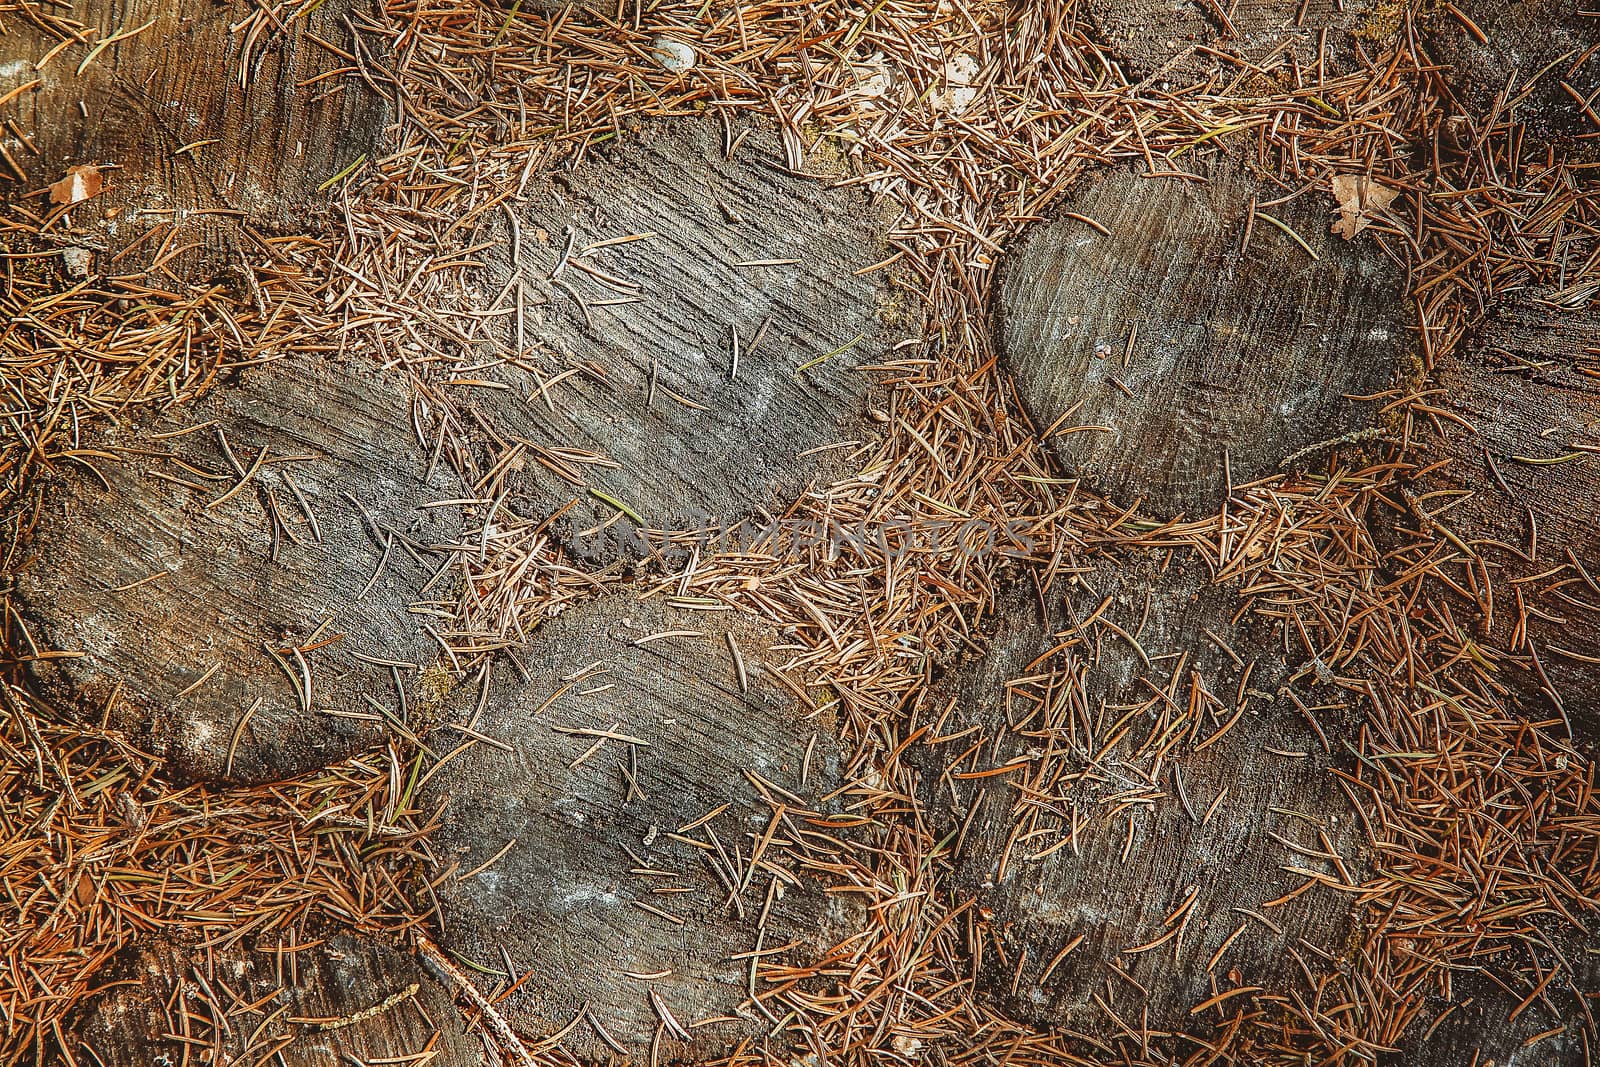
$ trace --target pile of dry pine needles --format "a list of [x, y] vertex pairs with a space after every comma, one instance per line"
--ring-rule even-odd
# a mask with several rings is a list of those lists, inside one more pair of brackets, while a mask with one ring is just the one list
[[[621, 17], [446, 0], [390, 0], [353, 20], [347, 79], [401, 104], [392, 152], [340, 176], [335, 232], [259, 244], [241, 290], [180, 284], [148, 248], [118, 278], [70, 286], [48, 271], [50, 217], [9, 205], [0, 361], [9, 428], [0, 447], [11, 565], [29, 552], [25, 480], [41, 466], [70, 462], [82, 427], [141, 404], [182, 404], [239, 364], [299, 351], [374, 350], [446, 410], [448, 372], [503, 328], [473, 311], [471, 248], [498, 203], [648, 117], [749, 115], [776, 126], [796, 170], [820, 158], [900, 211], [891, 241], [901, 282], [922, 304], [926, 338], [878, 370], [891, 389], [889, 433], [856, 477], [794, 501], [793, 517], [847, 525], [981, 519], [1027, 531], [1037, 550], [1027, 562], [943, 551], [826, 553], [784, 535], [641, 570], [652, 595], [754, 611], [797, 634], [790, 672], [837, 709], [853, 753], [852, 811], [872, 817], [880, 836], [834, 859], [825, 876], [863, 887], [875, 926], [811, 965], [759, 964], [759, 999], [796, 1041], [836, 1062], [903, 1061], [938, 1047], [950, 1063], [1368, 1063], [1427, 1029], [1464, 967], [1485, 973], [1520, 1002], [1576, 1019], [1590, 1057], [1600, 1036], [1570, 959], [1600, 902], [1600, 802], [1593, 765], [1555, 712], [1535, 720], [1511, 708], [1502, 678], [1527, 650], [1494, 647], [1455, 620], [1458, 592], [1477, 587], [1472, 559], [1429, 529], [1387, 554], [1373, 542], [1366, 517], [1402, 498], [1414, 428], [1439, 418], [1426, 386], [1391, 397], [1382, 449], [1330, 451], [1322, 470], [1237, 488], [1221, 516], [1161, 525], [1090, 493], [1052, 468], [996, 367], [988, 311], [1004, 244], [1089, 169], [1125, 161], [1173, 174], [1222, 149], [1241, 155], [1283, 195], [1325, 197], [1334, 174], [1366, 174], [1405, 194], [1369, 234], [1408, 266], [1424, 373], [1469, 335], [1502, 291], [1538, 283], [1581, 297], [1600, 283], [1600, 193], [1582, 171], [1528, 140], [1510, 112], [1473, 117], [1466, 151], [1444, 151], [1447, 87], [1403, 4], [1368, 29], [1349, 72], [1302, 66], [1288, 48], [1254, 62], [1219, 58], [1206, 81], [1174, 75], [1189, 54], [1136, 81], [1094, 42], [1071, 2], [955, 0], [620, 3]], [[930, 672], [976, 646], [1000, 586], [1025, 574], [1043, 589], [1093, 553], [1150, 553], [1201, 561], [1365, 713], [1338, 777], [1371, 840], [1373, 870], [1358, 888], [1366, 919], [1347, 959], [1308, 968], [1303, 989], [1218, 991], [1187, 1033], [1161, 1034], [1116, 1020], [1095, 1036], [1033, 1030], [989, 1007], [969, 966], [982, 919], [941, 888], [942, 864], [917, 815], [911, 770], [897, 762]], [[258, 788], [177, 787], [119, 736], [39, 705], [18, 683], [21, 664], [45, 655], [8, 603], [0, 753], [0, 1059], [49, 1055], [110, 957], [135, 937], [157, 932], [223, 947], [241, 937], [329, 925], [398, 931], [426, 922], [427, 813], [412, 798], [424, 755], [396, 745], [301, 779]], [[450, 639], [464, 671], [617, 574], [590, 575], [544, 536], [539, 516], [473, 531]], [[236, 32], [255, 43], [315, 11], [319, 0], [255, 6]], [[651, 48], [664, 35], [693, 45], [698, 64], [686, 74], [663, 70]], [[731, 1052], [729, 1064], [764, 1060], [754, 1044]], [[474, 493], [494, 498], [493, 465]]]

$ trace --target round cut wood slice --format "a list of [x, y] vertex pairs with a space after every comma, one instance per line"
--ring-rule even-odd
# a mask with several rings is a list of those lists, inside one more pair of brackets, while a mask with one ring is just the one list
[[1465, 578], [1462, 587], [1493, 591], [1464, 609], [1476, 636], [1508, 649], [1528, 666], [1521, 684], [1530, 712], [1542, 718], [1554, 711], [1592, 739], [1600, 720], [1590, 695], [1600, 686], [1600, 491], [1600, 380], [1594, 375], [1600, 347], [1600, 317], [1588, 310], [1562, 309], [1545, 294], [1529, 294], [1497, 314], [1435, 369], [1435, 393], [1428, 400], [1446, 416], [1417, 424], [1418, 458], [1428, 471], [1400, 512], [1385, 513], [1379, 520], [1449, 544], [1451, 556], [1471, 551], [1477, 583]]
[[526, 681], [510, 668], [497, 671], [487, 689], [464, 698], [471, 733], [443, 727], [432, 744], [447, 756], [428, 784], [428, 796], [448, 804], [432, 846], [451, 869], [438, 883], [444, 947], [469, 963], [474, 975], [532, 972], [501, 1005], [513, 1023], [538, 1039], [552, 1034], [567, 1051], [585, 1057], [645, 1055], [659, 1028], [671, 1058], [703, 1058], [772, 1024], [750, 1006], [752, 952], [778, 950], [766, 960], [810, 963], [866, 921], [806, 865], [830, 852], [840, 823], [822, 827], [822, 798], [840, 784], [840, 752], [827, 722], [813, 721], [768, 667], [778, 661], [768, 629], [723, 612], [677, 610], [623, 592], [575, 607], [542, 626], [518, 658], [529, 666]]
[[421, 674], [439, 664], [443, 648], [424, 626], [453, 592], [447, 580], [427, 585], [448, 557], [437, 549], [459, 537], [459, 507], [429, 505], [465, 495], [453, 474], [431, 464], [413, 429], [410, 391], [400, 380], [342, 361], [293, 360], [252, 367], [191, 405], [96, 433], [44, 487], [34, 536], [35, 554], [17, 574], [17, 589], [34, 647], [33, 677], [50, 696], [131, 735], [189, 777], [270, 780], [324, 765], [372, 744], [426, 701]]
[[433, 1062], [444, 1067], [477, 1067], [486, 1061], [478, 1037], [467, 1033], [450, 991], [397, 946], [349, 934], [340, 934], [311, 945], [275, 938], [208, 949], [148, 940], [129, 948], [98, 981], [104, 991], [89, 1002], [68, 1034], [70, 1062], [126, 1067], [189, 1063], [273, 1064], [277, 1067], [331, 1067], [336, 1064]]
[[1159, 516], [1213, 514], [1225, 499], [1228, 471], [1235, 486], [1274, 473], [1301, 449], [1371, 428], [1380, 404], [1367, 398], [1388, 389], [1404, 374], [1411, 347], [1404, 275], [1367, 234], [1348, 242], [1331, 234], [1327, 201], [1309, 195], [1273, 208], [1252, 209], [1269, 194], [1230, 162], [1211, 166], [1203, 183], [1115, 170], [1090, 178], [1065, 203], [1056, 221], [1035, 227], [1006, 257], [999, 306], [1001, 348], [1024, 403], [1061, 461], [1124, 505], [1140, 499]]
[[[303, 231], [309, 214], [328, 200], [319, 186], [378, 150], [389, 104], [354, 77], [330, 80], [329, 73], [351, 68], [345, 23], [357, 5], [333, 0], [283, 23], [269, 16], [258, 29], [238, 29], [244, 10], [220, 4], [154, 6], [134, 12], [110, 0], [95, 0], [50, 12], [41, 19], [8, 17], [5, 48], [37, 83], [7, 107], [27, 137], [29, 152], [11, 151], [12, 164], [26, 167], [26, 178], [0, 165], [0, 195], [43, 188], [69, 178], [69, 167], [92, 167], [86, 201], [71, 210], [72, 238], [91, 253], [84, 270], [123, 273], [142, 259], [115, 257], [156, 226], [165, 231], [144, 244], [144, 259], [160, 254], [169, 270], [198, 277], [260, 261], [265, 249], [242, 224]], [[76, 200], [77, 196], [27, 201], [39, 217]], [[83, 42], [43, 61], [72, 32]]]
[[1537, 138], [1564, 140], [1587, 158], [1594, 156], [1595, 135], [1600, 135], [1600, 111], [1595, 108], [1595, 94], [1600, 88], [1600, 53], [1593, 49], [1600, 37], [1592, 7], [1569, 0], [1464, 0], [1436, 11], [1425, 23], [1426, 39], [1439, 62], [1450, 68], [1445, 77], [1461, 105], [1477, 119], [1485, 119], [1495, 110], [1497, 97], [1515, 105], [1513, 111], [1499, 116], [1523, 122]]
[[[1284, 865], [1314, 868], [1339, 884], [1364, 876], [1366, 839], [1329, 771], [1334, 761], [1306, 716], [1314, 716], [1333, 744], [1350, 716], [1334, 698], [1300, 690], [1303, 714], [1284, 691], [1290, 671], [1255, 626], [1236, 624], [1237, 594], [1176, 566], [1106, 562], [1075, 579], [1041, 611], [1032, 588], [1003, 596], [988, 651], [939, 682], [933, 703], [945, 716], [931, 736], [947, 738], [908, 754], [921, 768], [920, 792], [935, 840], [952, 833], [953, 880], [960, 896], [974, 896], [996, 942], [981, 957], [979, 989], [1011, 1017], [1090, 1034], [1117, 1032], [1116, 1016], [1169, 1033], [1192, 1028], [1191, 1009], [1221, 988], [1254, 985], [1277, 991], [1299, 978], [1289, 951], [1305, 941], [1337, 959], [1351, 936], [1355, 894], [1323, 887], [1275, 904], [1306, 880], [1283, 870]], [[1331, 850], [1344, 869], [1293, 849]]]
[[520, 471], [510, 505], [531, 518], [567, 508], [554, 527], [563, 544], [586, 560], [636, 559], [648, 553], [636, 530], [723, 530], [767, 509], [782, 510], [808, 483], [852, 473], [851, 454], [869, 432], [870, 365], [881, 363], [908, 332], [906, 310], [882, 271], [862, 273], [885, 259], [886, 218], [859, 189], [839, 189], [789, 172], [777, 138], [737, 127], [729, 139], [715, 122], [657, 122], [539, 187], [518, 205], [494, 213], [484, 235], [483, 299], [521, 310], [499, 318], [506, 348], [520, 357], [474, 374], [501, 387], [451, 390], [465, 408], [462, 424], [480, 427]]
[[1290, 53], [1301, 66], [1343, 72], [1354, 60], [1353, 34], [1379, 39], [1400, 23], [1374, 16], [1374, 3], [1361, 0], [1092, 0], [1085, 4], [1095, 35], [1122, 61], [1128, 74], [1136, 80], [1154, 76], [1172, 84], [1185, 84], [1212, 75], [1229, 81], [1248, 70], [1238, 60], [1256, 64], [1275, 54]]

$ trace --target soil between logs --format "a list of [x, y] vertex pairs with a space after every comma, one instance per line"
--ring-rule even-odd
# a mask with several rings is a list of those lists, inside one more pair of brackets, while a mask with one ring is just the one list
[[[850, 816], [824, 817], [816, 801], [839, 786], [841, 754], [827, 722], [810, 721], [791, 690], [772, 675], [774, 633], [761, 624], [723, 612], [681, 610], [620, 592], [584, 603], [541, 625], [517, 659], [527, 664], [527, 680], [502, 663], [484, 688], [463, 685], [461, 716], [473, 733], [442, 727], [431, 744], [444, 756], [424, 795], [429, 803], [448, 802], [433, 844], [445, 868], [437, 890], [442, 909], [441, 945], [482, 972], [501, 973], [507, 964], [532, 976], [501, 1004], [509, 1019], [535, 1039], [563, 1031], [562, 1047], [582, 1057], [645, 1053], [659, 1029], [671, 1058], [722, 1055], [731, 1039], [771, 1027], [750, 1006], [753, 951], [791, 948], [762, 958], [808, 963], [863, 925], [865, 917], [805, 868], [809, 856], [825, 855]], [[693, 1039], [674, 1033], [668, 1013]]]
[[459, 507], [428, 505], [466, 495], [443, 464], [431, 465], [414, 432], [410, 391], [395, 378], [333, 360], [295, 359], [252, 367], [183, 409], [98, 432], [42, 487], [35, 529], [36, 554], [16, 574], [18, 601], [35, 628], [33, 676], [51, 698], [129, 734], [191, 778], [261, 781], [285, 777], [349, 756], [431, 699], [424, 672], [437, 668], [442, 648], [413, 610], [425, 597], [449, 601], [448, 583], [429, 582], [449, 560], [437, 547], [459, 538]]

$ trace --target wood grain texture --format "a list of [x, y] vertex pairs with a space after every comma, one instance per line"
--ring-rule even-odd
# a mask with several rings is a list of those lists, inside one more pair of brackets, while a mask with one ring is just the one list
[[[1049, 444], [1070, 470], [1125, 505], [1143, 497], [1148, 509], [1164, 517], [1214, 513], [1225, 496], [1224, 458], [1235, 486], [1274, 473], [1296, 450], [1372, 426], [1378, 404], [1350, 399], [1386, 391], [1405, 371], [1402, 359], [1411, 345], [1403, 274], [1365, 234], [1348, 243], [1329, 234], [1328, 201], [1308, 195], [1269, 211], [1307, 243], [1317, 259], [1277, 227], [1251, 215], [1254, 196], [1269, 196], [1233, 164], [1219, 162], [1203, 184], [1113, 170], [1088, 179], [1061, 209], [1095, 219], [1111, 236], [1067, 215], [1030, 231], [1006, 257], [998, 307], [1002, 351], [1024, 404], [1041, 431], [1060, 423]], [[1247, 225], [1252, 227], [1247, 251], [1240, 252]]]
[[[0, 195], [22, 195], [41, 190], [75, 164], [108, 167], [106, 192], [73, 210], [71, 241], [98, 251], [95, 270], [111, 270], [110, 258], [154, 226], [172, 230], [151, 243], [147, 253], [175, 252], [172, 269], [206, 271], [226, 259], [243, 239], [240, 224], [300, 233], [325, 198], [317, 187], [363, 155], [375, 153], [387, 115], [387, 103], [351, 76], [320, 77], [353, 65], [312, 38], [352, 48], [344, 22], [355, 6], [347, 0], [329, 0], [308, 18], [292, 20], [283, 33], [230, 32], [254, 9], [244, 2], [180, 4], [166, 0], [83, 0], [38, 8], [67, 27], [77, 24], [84, 43], [69, 45], [37, 72], [34, 65], [59, 44], [62, 37], [17, 10], [2, 14], [6, 55], [18, 59], [15, 70], [0, 77], [0, 95], [34, 80], [40, 83], [0, 108], [0, 120], [10, 119], [25, 137], [3, 140], [13, 164], [0, 163]], [[78, 73], [98, 41], [147, 25], [142, 31], [104, 48]], [[33, 207], [41, 216], [53, 208], [41, 195]]]
[[1318, 67], [1334, 72], [1345, 70], [1353, 53], [1351, 32], [1370, 27], [1371, 0], [1186, 0], [1087, 0], [1085, 7], [1096, 35], [1122, 60], [1131, 78], [1145, 78], [1165, 69], [1173, 82], [1214, 74], [1226, 80], [1238, 76], [1244, 69], [1240, 64], [1217, 58], [1216, 52], [1254, 63], [1285, 47], [1302, 67]]
[[[504, 974], [506, 962], [532, 976], [502, 1005], [511, 1021], [537, 1038], [579, 1021], [560, 1042], [580, 1057], [624, 1050], [642, 1058], [663, 1020], [650, 993], [694, 1036], [689, 1043], [663, 1036], [668, 1061], [725, 1053], [732, 1037], [756, 1035], [768, 1026], [743, 1004], [749, 993], [750, 960], [731, 958], [760, 948], [794, 947], [769, 959], [808, 962], [866, 922], [846, 898], [828, 895], [803, 865], [815, 818], [807, 809], [838, 786], [840, 754], [827, 722], [807, 720], [789, 689], [768, 673], [774, 633], [728, 613], [676, 610], [619, 593], [575, 607], [541, 627], [524, 653], [530, 680], [499, 670], [472, 727], [489, 738], [447, 761], [429, 785], [429, 797], [450, 802], [433, 842], [442, 862], [456, 868], [437, 887], [444, 917], [440, 943], [472, 964], [474, 975]], [[434, 746], [448, 752], [463, 735], [445, 728]], [[748, 685], [743, 691], [727, 634], [737, 642]], [[746, 772], [772, 783], [763, 800]], [[708, 822], [677, 832], [726, 806]]]
[[[1600, 89], [1600, 53], [1593, 47], [1600, 42], [1600, 8], [1589, 0], [1457, 0], [1453, 10], [1439, 9], [1424, 23], [1425, 39], [1439, 61], [1449, 67], [1445, 80], [1463, 108], [1475, 117], [1486, 118], [1503, 94], [1516, 119], [1525, 123], [1536, 137], [1564, 142], [1592, 159], [1600, 136], [1600, 110], [1594, 96]], [[1588, 100], [1588, 113], [1574, 96]]]
[[[318, 944], [297, 946], [274, 939], [207, 948], [188, 948], [160, 942], [144, 942], [127, 949], [102, 982], [105, 991], [89, 1002], [70, 1032], [68, 1051], [76, 1064], [133, 1067], [186, 1063], [272, 1064], [276, 1067], [345, 1067], [350, 1064], [429, 1062], [438, 1067], [477, 1067], [486, 1063], [480, 1041], [466, 1030], [449, 992], [397, 946], [340, 933]], [[58, 1055], [52, 1067], [70, 1062]]]
[[[1481, 559], [1497, 598], [1461, 606], [1463, 617], [1502, 646], [1526, 655], [1527, 647], [1513, 637], [1519, 620], [1518, 595], [1529, 613], [1525, 632], [1574, 725], [1591, 738], [1600, 737], [1600, 714], [1591, 698], [1600, 685], [1600, 453], [1600, 316], [1592, 310], [1557, 310], [1528, 295], [1492, 318], [1475, 337], [1435, 370], [1437, 393], [1428, 401], [1444, 412], [1419, 441], [1423, 462], [1442, 465], [1427, 472], [1398, 523], [1447, 541], [1446, 530]], [[1523, 678], [1530, 711], [1543, 718], [1553, 710], [1538, 693], [1542, 680]]]
[[1593, 1050], [1583, 1032], [1583, 1010], [1574, 1007], [1573, 994], [1593, 996], [1600, 987], [1600, 959], [1593, 944], [1565, 945], [1572, 972], [1552, 983], [1545, 999], [1524, 1010], [1513, 1023], [1507, 1020], [1526, 994], [1522, 989], [1510, 994], [1497, 983], [1467, 972], [1452, 979], [1455, 995], [1451, 1002], [1439, 997], [1425, 1016], [1430, 1024], [1453, 1007], [1429, 1036], [1413, 1033], [1403, 1044], [1398, 1062], [1417, 1067], [1457, 1067], [1494, 1064], [1512, 1067], [1529, 1064], [1539, 1067], [1584, 1067], [1592, 1061]]
[[[1364, 876], [1366, 839], [1329, 771], [1334, 762], [1307, 718], [1313, 715], [1335, 745], [1351, 719], [1330, 688], [1289, 680], [1290, 670], [1263, 631], [1232, 620], [1240, 605], [1235, 591], [1211, 585], [1203, 574], [1148, 560], [1099, 564], [1047, 599], [1046, 615], [1032, 590], [1008, 593], [997, 611], [996, 630], [984, 656], [940, 682], [932, 703], [949, 711], [920, 755], [923, 797], [935, 839], [954, 833], [955, 889], [976, 899], [993, 932], [980, 940], [974, 965], [983, 993], [1016, 1018], [1091, 1035], [1116, 1034], [1123, 1023], [1169, 1032], [1195, 1028], [1191, 1009], [1216, 993], [1247, 985], [1278, 992], [1304, 984], [1296, 954], [1316, 971], [1342, 956], [1353, 937], [1355, 893], [1319, 886], [1279, 906], [1270, 903], [1304, 883], [1294, 866], [1347, 882], [1336, 866], [1288, 847], [1338, 853], [1351, 880]], [[1187, 918], [1169, 919], [1193, 894]], [[1310, 711], [1302, 713], [1287, 694], [1291, 688]]]
[[17, 594], [39, 648], [71, 653], [33, 663], [34, 678], [53, 698], [129, 733], [190, 777], [265, 780], [293, 774], [345, 756], [381, 737], [382, 715], [404, 715], [396, 683], [411, 691], [412, 710], [425, 703], [421, 676], [442, 654], [412, 606], [427, 597], [448, 599], [450, 589], [424, 585], [445, 560], [429, 547], [453, 541], [459, 532], [458, 507], [424, 508], [433, 501], [464, 496], [453, 475], [430, 465], [414, 434], [409, 390], [396, 379], [334, 361], [295, 360], [253, 367], [181, 410], [98, 432], [43, 488], [32, 559], [17, 574]]
[[[486, 301], [520, 283], [524, 308], [520, 337], [512, 316], [503, 318], [507, 348], [525, 355], [485, 375], [508, 389], [477, 389], [461, 421], [492, 441], [523, 448], [513, 507], [539, 517], [573, 503], [554, 528], [566, 547], [590, 560], [643, 556], [635, 529], [694, 530], [734, 525], [764, 508], [782, 509], [812, 480], [848, 473], [851, 448], [828, 448], [869, 434], [870, 377], [861, 368], [884, 360], [893, 343], [914, 332], [881, 273], [856, 273], [885, 259], [885, 224], [860, 191], [835, 189], [788, 172], [776, 137], [734, 128], [740, 140], [731, 162], [724, 158], [723, 130], [717, 123], [683, 120], [652, 125], [531, 192], [514, 216], [498, 211], [483, 254]], [[620, 516], [613, 500], [633, 513], [598, 532], [584, 534]], [[638, 235], [647, 237], [601, 248], [592, 245]]]

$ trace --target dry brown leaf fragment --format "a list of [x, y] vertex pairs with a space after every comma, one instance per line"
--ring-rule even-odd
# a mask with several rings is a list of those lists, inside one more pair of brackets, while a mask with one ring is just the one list
[[53, 204], [70, 205], [95, 197], [102, 190], [103, 178], [99, 167], [92, 165], [75, 165], [69, 167], [65, 176], [50, 186], [50, 199]]
[[1341, 217], [1331, 225], [1331, 231], [1349, 240], [1368, 226], [1399, 196], [1400, 190], [1385, 186], [1364, 176], [1341, 174], [1332, 178], [1332, 192], [1338, 204]]

